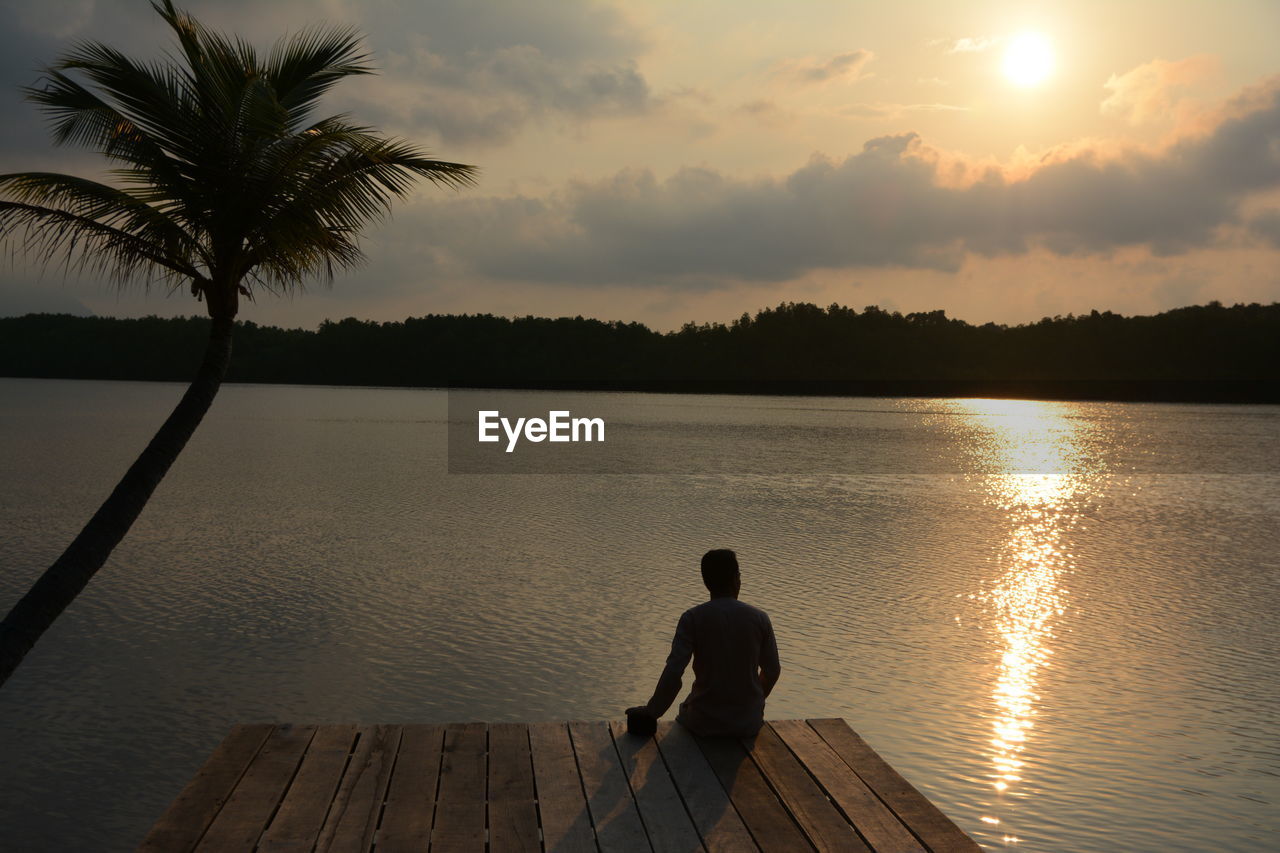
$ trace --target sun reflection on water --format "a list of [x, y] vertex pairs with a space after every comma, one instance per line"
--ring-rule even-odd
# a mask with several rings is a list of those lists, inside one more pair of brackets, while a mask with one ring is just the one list
[[996, 554], [999, 573], [980, 596], [987, 607], [1001, 647], [992, 690], [993, 712], [989, 778], [994, 788], [1003, 793], [1022, 780], [1026, 751], [1040, 703], [1037, 685], [1042, 669], [1048, 666], [1052, 655], [1053, 623], [1064, 609], [1063, 575], [1070, 570], [1072, 555], [1066, 552], [1062, 535], [1073, 520], [1072, 500], [1080, 487], [1077, 465], [1079, 453], [1077, 432], [1064, 404], [1027, 401], [969, 400], [960, 403], [975, 416], [986, 441], [978, 452], [987, 475], [984, 482], [985, 495], [1006, 513], [1011, 530]]

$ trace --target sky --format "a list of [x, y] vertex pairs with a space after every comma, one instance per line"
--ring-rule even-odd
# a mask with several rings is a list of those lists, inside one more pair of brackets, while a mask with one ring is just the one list
[[[479, 185], [460, 191], [425, 185], [365, 236], [366, 266], [290, 296], [261, 295], [241, 307], [241, 319], [296, 328], [349, 316], [384, 321], [437, 313], [599, 317], [670, 329], [688, 322], [726, 321], [788, 300], [913, 312], [938, 310], [971, 322], [1021, 323], [1094, 309], [1146, 315], [1186, 304], [1280, 301], [1280, 54], [1274, 50], [1280, 7], [1274, 0], [1076, 0], [1053, 2], [666, 0], [190, 0], [180, 8], [264, 47], [313, 23], [353, 25], [362, 32], [379, 75], [348, 80], [321, 106], [420, 144], [435, 156], [480, 167]], [[100, 177], [102, 164], [91, 151], [49, 146], [45, 120], [20, 92], [76, 40], [93, 39], [151, 58], [170, 46], [168, 33], [145, 0], [0, 0], [0, 173], [45, 170]], [[0, 271], [0, 315], [60, 311], [126, 316], [202, 314], [189, 292], [126, 290], [32, 265], [6, 247]]]

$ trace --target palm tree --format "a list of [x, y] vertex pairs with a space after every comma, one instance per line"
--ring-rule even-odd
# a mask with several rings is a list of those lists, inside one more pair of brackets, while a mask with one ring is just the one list
[[55, 143], [92, 147], [115, 164], [113, 185], [57, 173], [0, 174], [0, 238], [44, 264], [59, 258], [78, 271], [101, 274], [118, 287], [130, 282], [185, 288], [205, 304], [212, 323], [203, 362], [179, 404], [81, 533], [0, 623], [0, 685], [10, 675], [43, 632], [85, 586], [125, 534], [198, 425], [216, 395], [229, 363], [233, 326], [241, 296], [252, 298], [256, 290], [289, 293], [313, 276], [327, 277], [364, 259], [356, 240], [361, 227], [389, 213], [391, 200], [406, 195], [419, 177], [454, 188], [474, 183], [474, 167], [432, 159], [416, 147], [352, 123], [344, 114], [314, 119], [316, 102], [339, 80], [371, 72], [357, 33], [348, 29], [313, 28], [278, 43], [264, 58], [245, 41], [217, 34], [165, 0], [151, 4], [176, 36], [178, 50], [161, 61], [140, 63], [101, 43], [79, 43], [26, 94], [50, 116]]

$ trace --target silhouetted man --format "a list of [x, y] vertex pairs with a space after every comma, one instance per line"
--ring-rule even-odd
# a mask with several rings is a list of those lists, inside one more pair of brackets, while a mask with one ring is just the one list
[[764, 611], [739, 601], [740, 573], [735, 553], [725, 548], [708, 551], [701, 559], [702, 578], [711, 596], [709, 601], [685, 611], [679, 619], [669, 656], [653, 696], [646, 705], [628, 709], [628, 716], [656, 719], [666, 712], [681, 690], [683, 673], [692, 656], [695, 678], [690, 694], [680, 707], [676, 720], [696, 734], [708, 736], [754, 736], [762, 725], [765, 700], [781, 675], [776, 642], [770, 619]]

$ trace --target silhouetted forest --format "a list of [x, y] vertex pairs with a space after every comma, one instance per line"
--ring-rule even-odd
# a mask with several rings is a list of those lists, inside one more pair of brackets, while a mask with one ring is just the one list
[[[1106, 399], [1280, 401], [1280, 303], [1225, 306], [1215, 302], [1148, 316], [1127, 317], [1108, 312], [1050, 318], [1019, 326], [975, 325], [947, 317], [943, 311], [901, 314], [871, 306], [859, 311], [834, 304], [825, 309], [807, 303], [787, 303], [723, 324], [687, 324], [676, 332], [658, 333], [641, 324], [575, 318], [507, 318], [488, 315], [430, 315], [398, 322], [326, 321], [316, 330], [284, 329], [245, 322], [238, 324], [228, 381], [344, 385], [593, 388], [801, 393], [967, 395]], [[111, 319], [42, 314], [0, 319], [0, 374], [9, 376], [187, 381], [196, 369], [207, 334], [207, 318]]]

